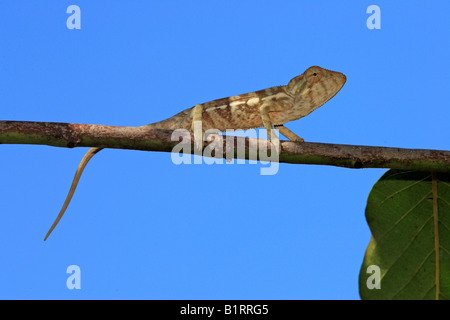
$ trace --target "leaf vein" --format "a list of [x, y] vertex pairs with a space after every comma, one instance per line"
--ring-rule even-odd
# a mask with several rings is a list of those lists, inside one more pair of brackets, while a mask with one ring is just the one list
[[446, 253], [449, 255], [450, 255], [450, 253], [445, 247], [441, 246], [440, 245], [440, 249], [441, 249]]
[[413, 242], [414, 242], [418, 235], [422, 230], [428, 223], [433, 217], [431, 215], [431, 217], [427, 219], [417, 231], [411, 238], [411, 239], [399, 255], [394, 261], [386, 270], [381, 276], [380, 279], [381, 281], [384, 277], [395, 264], [399, 261], [402, 256], [407, 250]]
[[450, 228], [443, 222], [441, 221], [443, 220], [439, 221], [440, 225], [442, 226], [449, 231], [450, 231]]
[[417, 269], [412, 275], [410, 279], [399, 289], [397, 293], [392, 296], [392, 298], [393, 298], [399, 294], [412, 280], [417, 274], [431, 255], [435, 251], [434, 247], [430, 252], [425, 258]]
[[433, 284], [430, 289], [427, 290], [425, 294], [420, 300], [424, 300], [424, 299], [428, 294], [429, 292], [435, 288], [435, 284]]
[[418, 206], [429, 196], [431, 192], [429, 192], [421, 199], [415, 204], [398, 219], [385, 233], [378, 238], [377, 237], [377, 241], [380, 241], [390, 232], [408, 215]]
[[439, 180], [440, 183], [450, 188], [450, 183], [445, 182], [441, 180]]
[[391, 198], [395, 195], [404, 191], [425, 180], [429, 178], [431, 176], [429, 175], [424, 178], [420, 180], [418, 180], [411, 184], [402, 188], [403, 189], [398, 190], [390, 195], [386, 197], [385, 198], [380, 204], [380, 206], [386, 201]]
[[438, 196], [439, 201], [440, 200], [449, 206], [450, 206], [450, 202], [449, 204], [444, 198]]

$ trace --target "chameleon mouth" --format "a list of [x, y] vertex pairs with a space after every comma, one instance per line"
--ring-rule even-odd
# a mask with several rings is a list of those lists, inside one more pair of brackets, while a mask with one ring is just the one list
[[332, 79], [333, 84], [327, 89], [325, 93], [325, 97], [324, 101], [322, 105], [324, 104], [334, 97], [342, 88], [346, 82], [346, 76], [342, 73], [334, 71], [328, 70], [331, 74], [328, 79]]
[[[335, 72], [338, 76], [339, 77], [341, 82], [342, 82], [341, 87], [342, 88], [346, 82], [347, 78], [346, 77], [343, 73], [337, 72]], [[340, 90], [339, 88], [338, 92]]]
[[339, 86], [335, 92], [329, 95], [329, 96], [327, 99], [327, 101], [334, 97], [342, 88], [346, 82], [347, 78], [346, 77], [343, 73], [333, 71], [333, 73], [337, 76], [338, 80], [337, 83], [338, 81]]

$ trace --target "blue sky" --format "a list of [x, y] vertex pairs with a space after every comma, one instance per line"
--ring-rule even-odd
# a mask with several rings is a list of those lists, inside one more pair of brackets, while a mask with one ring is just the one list
[[[450, 1], [348, 1], [344, 4], [332, 1], [2, 1], [0, 5], [0, 119], [137, 126], [161, 120], [198, 103], [284, 84], [313, 64], [344, 73], [348, 79], [343, 89], [328, 103], [307, 117], [286, 125], [309, 142], [317, 142], [450, 150], [449, 112], [450, 53], [448, 17]], [[358, 276], [370, 233], [363, 214], [370, 189], [386, 169], [355, 170], [323, 166], [281, 164], [276, 176], [260, 176], [261, 164], [225, 165], [173, 165], [169, 153], [116, 150], [104, 150], [94, 157], [86, 169], [67, 212], [46, 243], [42, 240], [62, 205], [77, 166], [87, 148], [70, 149], [25, 145], [0, 145], [0, 251], [0, 299], [358, 299]], [[81, 8], [81, 30], [69, 30], [66, 26], [67, 6], [74, 4]], [[366, 7], [374, 4], [381, 8], [381, 30], [368, 30]], [[81, 289], [69, 290], [66, 285], [68, 266], [77, 264], [81, 271]]]

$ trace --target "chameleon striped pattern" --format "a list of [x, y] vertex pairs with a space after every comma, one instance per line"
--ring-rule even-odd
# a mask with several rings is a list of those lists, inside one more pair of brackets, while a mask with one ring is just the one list
[[[263, 127], [263, 122], [261, 116], [261, 107], [265, 105], [274, 106], [275, 111], [270, 111], [270, 117], [273, 125], [281, 125], [287, 122], [302, 118], [321, 106], [334, 96], [342, 88], [347, 78], [341, 73], [314, 66], [306, 70], [303, 74], [292, 79], [287, 86], [279, 86], [248, 93], [215, 100], [202, 104], [203, 109], [202, 118], [202, 130], [215, 129], [226, 131], [227, 129], [240, 130]], [[189, 108], [168, 119], [144, 126], [150, 129], [166, 129], [170, 130], [181, 129], [191, 130], [193, 108]]]

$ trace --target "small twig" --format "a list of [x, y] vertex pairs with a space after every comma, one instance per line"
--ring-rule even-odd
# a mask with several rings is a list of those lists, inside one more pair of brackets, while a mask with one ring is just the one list
[[[142, 127], [125, 127], [64, 123], [13, 121], [0, 121], [0, 144], [33, 144], [72, 148], [77, 147], [95, 147], [170, 152], [180, 142], [171, 140], [172, 130], [149, 129]], [[413, 149], [316, 143], [296, 143], [288, 141], [281, 141], [282, 148], [278, 161], [282, 163], [328, 165], [351, 168], [386, 168], [410, 170], [441, 172], [450, 172], [450, 151], [438, 150]], [[268, 144], [268, 141], [251, 138], [245, 138], [245, 159], [254, 150], [254, 146]], [[238, 158], [236, 147], [238, 143], [234, 141], [234, 158]], [[226, 148], [224, 139], [223, 143], [224, 157]], [[193, 149], [188, 152], [193, 153]]]

